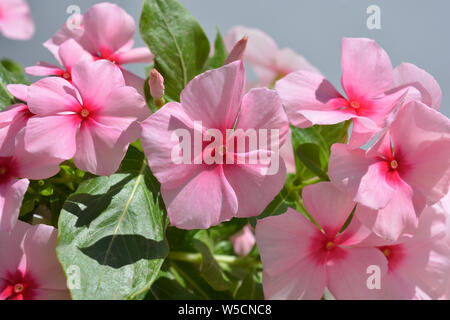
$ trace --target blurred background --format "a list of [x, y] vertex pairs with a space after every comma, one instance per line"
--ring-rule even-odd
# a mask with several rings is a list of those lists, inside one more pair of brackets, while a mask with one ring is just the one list
[[[303, 55], [323, 73], [335, 86], [339, 87], [341, 71], [340, 63], [341, 37], [368, 37], [376, 40], [388, 53], [394, 66], [404, 62], [411, 62], [431, 73], [439, 83], [443, 92], [441, 112], [450, 117], [450, 100], [448, 93], [450, 86], [450, 1], [446, 0], [427, 1], [423, 0], [285, 0], [181, 0], [182, 4], [196, 17], [213, 42], [217, 25], [224, 35], [230, 27], [238, 24], [250, 27], [260, 28], [275, 39], [280, 48], [289, 47]], [[54, 58], [41, 44], [49, 38], [64, 24], [70, 14], [66, 13], [67, 6], [78, 5], [83, 12], [92, 5], [102, 1], [86, 0], [28, 0], [36, 26], [36, 33], [30, 41], [15, 41], [0, 37], [0, 58], [11, 58], [26, 66], [33, 65], [39, 60], [55, 63]], [[109, 0], [123, 8], [135, 18], [138, 26], [142, 0]], [[369, 16], [366, 12], [369, 5], [378, 5], [381, 10], [381, 29], [368, 30], [366, 23]], [[143, 76], [143, 66], [135, 65], [128, 68]], [[137, 47], [144, 45], [137, 32], [135, 38]]]

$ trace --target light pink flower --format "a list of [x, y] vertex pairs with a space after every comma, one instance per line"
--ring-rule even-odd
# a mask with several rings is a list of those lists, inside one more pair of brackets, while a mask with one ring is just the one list
[[388, 272], [381, 278], [381, 286], [379, 290], [375, 290], [377, 299], [399, 300], [420, 299], [437, 299], [443, 294], [450, 276], [450, 249], [447, 245], [445, 237], [446, 233], [445, 217], [435, 207], [428, 207], [421, 213], [417, 230], [412, 234], [403, 235], [396, 242], [391, 242], [373, 235], [358, 245], [363, 246], [369, 245], [377, 247], [386, 257], [388, 261]]
[[165, 87], [164, 86], [164, 79], [160, 73], [155, 69], [152, 69], [149, 76], [149, 86], [151, 95], [153, 99], [158, 100], [162, 98], [163, 98], [164, 94]]
[[256, 239], [263, 265], [263, 286], [266, 299], [321, 299], [326, 286], [336, 299], [361, 299], [361, 293], [365, 292], [367, 287], [367, 268], [372, 265], [380, 266], [381, 275], [387, 271], [387, 260], [379, 250], [374, 248], [357, 248], [353, 246], [359, 243], [370, 235], [370, 231], [354, 219], [343, 233], [339, 233], [351, 213], [355, 205], [351, 198], [328, 182], [324, 182], [304, 187], [303, 198], [305, 207], [310, 215], [320, 227], [314, 224], [292, 208], [282, 215], [269, 217], [258, 221], [256, 228]]
[[[87, 51], [96, 59], [106, 59], [111, 61], [120, 66], [131, 63], [151, 63], [154, 57], [148, 48], [144, 47], [134, 48], [133, 36], [135, 32], [135, 23], [132, 17], [115, 4], [103, 2], [95, 5], [88, 9], [80, 20], [82, 23], [79, 28], [74, 28], [70, 29], [66, 23], [51, 39], [43, 44], [59, 59], [59, 48], [67, 39], [74, 39], [83, 49]], [[137, 76], [121, 67], [121, 69], [127, 85], [134, 87], [142, 94], [144, 85], [145, 80]]]
[[367, 152], [361, 149], [351, 150], [347, 145], [337, 144], [332, 146], [329, 168], [329, 174], [331, 181], [351, 195], [355, 201], [360, 203], [357, 208], [356, 215], [365, 225], [370, 227], [379, 235], [395, 241], [405, 231], [414, 230], [417, 226], [419, 216], [426, 204], [431, 204], [442, 198], [449, 191], [450, 171], [450, 121], [445, 116], [421, 103], [412, 101], [403, 107], [387, 133]]
[[25, 141], [27, 150], [32, 153], [48, 155], [56, 158], [67, 159], [74, 157], [75, 164], [81, 169], [99, 175], [110, 175], [117, 170], [130, 142], [134, 141], [137, 137], [135, 122], [143, 120], [149, 116], [149, 111], [142, 96], [134, 88], [125, 86], [125, 82], [121, 72], [114, 64], [106, 60], [95, 61], [81, 61], [72, 68], [72, 84], [63, 78], [53, 77], [43, 79], [31, 85], [28, 94], [28, 105], [31, 112], [36, 115], [29, 119], [25, 131]]
[[[179, 228], [188, 229], [207, 228], [234, 217], [247, 217], [259, 215], [281, 189], [286, 178], [285, 163], [275, 154], [276, 159], [280, 160], [278, 172], [271, 175], [262, 173], [274, 162], [266, 163], [249, 164], [248, 158], [265, 154], [271, 150], [272, 143], [267, 143], [267, 148], [259, 150], [238, 150], [230, 148], [230, 141], [239, 138], [238, 129], [271, 130], [279, 130], [280, 144], [284, 143], [289, 128], [288, 121], [276, 92], [265, 88], [254, 89], [244, 96], [245, 86], [245, 70], [241, 61], [237, 61], [214, 70], [208, 71], [194, 78], [181, 93], [181, 103], [172, 102], [167, 104], [143, 123], [142, 145], [149, 161], [150, 169], [162, 184], [161, 190], [171, 223]], [[194, 150], [192, 157], [199, 160], [199, 164], [175, 163], [172, 158], [172, 151], [179, 146], [178, 140], [173, 140], [172, 137], [176, 129], [186, 129], [192, 138], [196, 135], [212, 139], [210, 129], [219, 129], [225, 140], [213, 149]], [[211, 157], [216, 151], [226, 159], [239, 159], [246, 164], [225, 164], [206, 164], [203, 156], [210, 153]], [[235, 129], [230, 137], [226, 135], [226, 129]], [[194, 126], [194, 121], [201, 121], [202, 127]]]
[[0, 31], [5, 37], [17, 40], [28, 40], [33, 36], [35, 29], [29, 6], [25, 0], [2, 0], [0, 3]]
[[255, 244], [256, 240], [252, 230], [250, 226], [246, 225], [242, 230], [230, 237], [230, 241], [236, 254], [240, 256], [245, 256], [249, 254], [253, 248]]
[[396, 107], [406, 90], [398, 90], [391, 94], [385, 94], [391, 87], [393, 80], [393, 69], [389, 58], [385, 51], [372, 40], [361, 38], [344, 38], [342, 44], [342, 86], [347, 96], [347, 99], [339, 93], [328, 80], [319, 74], [301, 70], [290, 74], [276, 83], [276, 88], [286, 109], [290, 121], [293, 125], [303, 128], [308, 127], [312, 124], [318, 124], [322, 125], [333, 124], [353, 119], [353, 129], [350, 142], [351, 147], [358, 147], [366, 143], [384, 128], [389, 125], [390, 116], [396, 111]]
[[48, 178], [58, 173], [59, 169], [59, 164], [63, 161], [57, 158], [40, 155], [31, 154], [24, 149], [24, 130], [17, 132], [17, 137], [12, 141], [15, 141], [15, 147], [12, 156], [0, 157], [0, 234], [11, 229], [17, 220], [24, 195], [28, 187], [29, 182], [28, 179], [37, 180]]
[[259, 82], [257, 86], [271, 87], [275, 81], [294, 71], [301, 69], [319, 73], [319, 71], [313, 66], [302, 56], [296, 53], [289, 48], [279, 49], [275, 41], [269, 36], [261, 30], [242, 26], [236, 26], [229, 30], [224, 39], [228, 51], [231, 52], [236, 43], [244, 37], [248, 38], [247, 46], [243, 58], [244, 62], [248, 62], [252, 67], [259, 78]]
[[91, 54], [86, 51], [73, 39], [69, 39], [63, 43], [58, 47], [58, 59], [61, 63], [63, 67], [59, 67], [55, 65], [45, 62], [38, 62], [37, 66], [27, 67], [25, 70], [28, 74], [36, 76], [58, 76], [63, 78], [71, 82], [71, 71], [73, 66], [77, 63], [81, 61], [87, 60], [92, 61], [94, 60]]
[[18, 221], [14, 228], [10, 233], [0, 232], [0, 300], [63, 300], [70, 299], [70, 294], [67, 288], [65, 276], [56, 256], [57, 230], [52, 227], [44, 225], [40, 225], [32, 226], [20, 221]]

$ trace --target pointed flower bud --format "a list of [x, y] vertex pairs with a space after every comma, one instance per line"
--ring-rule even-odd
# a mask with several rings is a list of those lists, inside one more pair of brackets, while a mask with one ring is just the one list
[[235, 44], [225, 62], [225, 64], [228, 64], [235, 61], [242, 60], [247, 44], [248, 40], [248, 36], [245, 36]]
[[150, 73], [149, 80], [149, 84], [150, 92], [155, 104], [158, 108], [163, 106], [165, 102], [163, 97], [164, 95], [164, 79], [162, 75], [155, 69], [151, 69], [153, 70]]

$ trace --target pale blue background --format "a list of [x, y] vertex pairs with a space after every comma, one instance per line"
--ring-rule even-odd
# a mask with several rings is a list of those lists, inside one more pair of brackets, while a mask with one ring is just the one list
[[[404, 61], [413, 63], [429, 71], [439, 82], [443, 92], [441, 111], [450, 117], [450, 99], [448, 95], [450, 84], [450, 0], [371, 0], [225, 0], [181, 0], [203, 26], [209, 37], [213, 40], [216, 24], [224, 33], [231, 27], [237, 24], [261, 28], [275, 39], [281, 47], [290, 47], [303, 55], [326, 75], [335, 85], [339, 87], [340, 72], [340, 49], [342, 37], [369, 37], [375, 39], [389, 54], [394, 66]], [[0, 37], [0, 57], [11, 57], [27, 67], [39, 60], [55, 61], [41, 44], [51, 36], [67, 19], [66, 8], [73, 4], [79, 5], [83, 11], [99, 1], [85, 0], [29, 0], [38, 31], [32, 40], [24, 42], [14, 41]], [[382, 30], [369, 30], [366, 26], [366, 8], [372, 4], [380, 5], [381, 10]], [[138, 20], [142, 2], [138, 0], [118, 0], [110, 1], [118, 4]], [[142, 74], [142, 67], [133, 65], [132, 70]], [[136, 41], [138, 45], [144, 45], [137, 34]]]

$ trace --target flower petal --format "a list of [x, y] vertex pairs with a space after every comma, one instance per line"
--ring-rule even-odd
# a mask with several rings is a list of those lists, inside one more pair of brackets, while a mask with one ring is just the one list
[[0, 182], [0, 233], [8, 232], [12, 230], [18, 219], [21, 206], [23, 198], [30, 182], [26, 179], [17, 180], [12, 178], [5, 181]]

